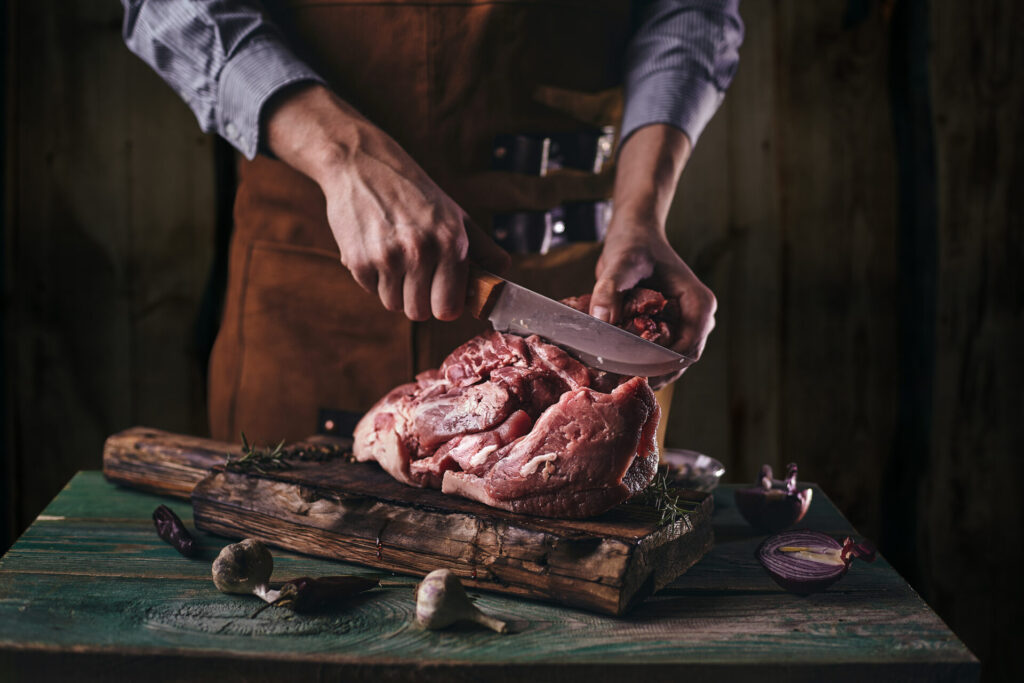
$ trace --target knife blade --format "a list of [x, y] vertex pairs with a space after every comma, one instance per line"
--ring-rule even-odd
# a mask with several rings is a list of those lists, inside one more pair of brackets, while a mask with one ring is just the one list
[[652, 377], [674, 373], [691, 365], [694, 360], [516, 284], [475, 268], [471, 268], [466, 306], [475, 317], [489, 320], [495, 330], [526, 336], [536, 334], [565, 349], [584, 363], [594, 368], [624, 375]]

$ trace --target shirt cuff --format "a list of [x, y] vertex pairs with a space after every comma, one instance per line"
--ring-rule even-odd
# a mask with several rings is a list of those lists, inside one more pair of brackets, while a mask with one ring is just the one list
[[626, 93], [626, 102], [621, 129], [619, 147], [639, 128], [654, 124], [668, 124], [680, 129], [689, 137], [692, 146], [696, 144], [698, 138], [723, 101], [725, 93], [717, 88], [715, 84], [683, 69], [667, 69], [646, 75]]
[[305, 81], [324, 83], [323, 79], [293, 54], [280, 38], [272, 34], [251, 37], [231, 58], [222, 69], [218, 84], [218, 96], [219, 108], [217, 124], [218, 132], [248, 159], [252, 159], [262, 146], [260, 119], [263, 107], [274, 94], [288, 85]]

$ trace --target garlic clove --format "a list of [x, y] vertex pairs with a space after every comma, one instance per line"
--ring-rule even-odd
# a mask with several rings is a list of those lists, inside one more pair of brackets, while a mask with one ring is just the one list
[[499, 633], [508, 633], [508, 624], [484, 613], [471, 602], [457, 576], [447, 569], [440, 569], [429, 573], [417, 587], [417, 600], [415, 620], [418, 625], [429, 630], [438, 630], [459, 622], [475, 622]]
[[212, 576], [216, 587], [224, 593], [235, 594], [254, 594], [268, 601], [275, 600], [277, 591], [269, 591], [269, 581], [273, 568], [273, 558], [262, 542], [250, 538], [223, 548], [212, 565]]

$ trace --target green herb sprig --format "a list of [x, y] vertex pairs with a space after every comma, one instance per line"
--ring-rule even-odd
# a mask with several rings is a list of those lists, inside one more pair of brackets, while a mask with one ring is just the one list
[[256, 472], [264, 474], [272, 470], [280, 470], [292, 468], [292, 464], [286, 459], [289, 454], [284, 448], [285, 441], [281, 440], [273, 449], [260, 449], [249, 444], [243, 431], [241, 435], [243, 447], [241, 457], [233, 458], [229, 453], [225, 468], [230, 471], [237, 472]]
[[673, 523], [678, 519], [684, 516], [693, 509], [692, 503], [683, 499], [674, 486], [667, 470], [661, 470], [655, 477], [646, 489], [629, 501], [652, 508], [660, 514], [659, 526]]

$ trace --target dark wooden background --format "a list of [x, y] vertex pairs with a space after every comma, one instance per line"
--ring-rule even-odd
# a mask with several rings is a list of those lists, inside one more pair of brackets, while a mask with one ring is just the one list
[[[741, 8], [748, 30], [738, 74], [723, 107], [697, 146], [672, 214], [672, 236], [680, 252], [719, 296], [720, 313], [704, 359], [679, 382], [668, 435], [669, 445], [702, 450], [724, 461], [731, 481], [751, 479], [761, 463], [799, 462], [804, 477], [819, 482], [864, 534], [881, 541], [885, 554], [984, 662], [986, 680], [1014, 680], [1022, 673], [1017, 651], [1024, 645], [1020, 568], [1024, 559], [1024, 364], [1020, 357], [1024, 328], [1024, 222], [1018, 200], [1024, 185], [1024, 5], [1010, 0], [983, 2], [748, 0]], [[98, 468], [104, 437], [136, 423], [190, 433], [205, 433], [203, 360], [211, 317], [206, 291], [219, 239], [230, 225], [231, 151], [199, 131], [189, 110], [120, 42], [121, 5], [115, 0], [44, 3], [10, 0], [4, 4], [5, 107], [2, 260], [5, 345], [1, 547], [6, 547], [78, 468]]]

